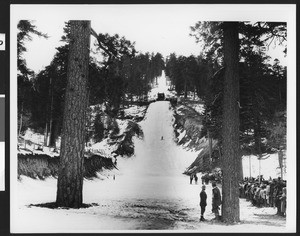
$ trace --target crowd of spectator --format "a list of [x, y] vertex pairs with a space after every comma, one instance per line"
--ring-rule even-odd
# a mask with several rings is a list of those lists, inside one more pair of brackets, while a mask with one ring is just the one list
[[249, 178], [245, 177], [243, 181], [240, 183], [239, 190], [240, 198], [246, 198], [247, 201], [251, 201], [252, 205], [258, 207], [277, 207], [277, 213], [275, 214], [286, 217], [286, 180], [282, 180], [279, 176], [277, 179], [272, 179], [271, 177], [267, 180], [264, 179], [263, 176], [259, 176], [256, 178]]
[[222, 175], [220, 170], [217, 170], [212, 173], [204, 173], [206, 174], [202, 175], [201, 179], [202, 181], [202, 185], [204, 184], [208, 185], [210, 181], [211, 182], [221, 183], [222, 177], [221, 177]]

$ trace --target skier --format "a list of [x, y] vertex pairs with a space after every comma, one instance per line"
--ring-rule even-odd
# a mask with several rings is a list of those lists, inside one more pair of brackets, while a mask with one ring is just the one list
[[207, 195], [205, 191], [206, 187], [204, 184], [202, 187], [202, 191], [200, 193], [200, 202], [201, 214], [200, 221], [205, 221], [205, 218], [203, 217], [207, 203], [206, 201], [207, 199]]
[[163, 140], [163, 136], [161, 136], [161, 140]]

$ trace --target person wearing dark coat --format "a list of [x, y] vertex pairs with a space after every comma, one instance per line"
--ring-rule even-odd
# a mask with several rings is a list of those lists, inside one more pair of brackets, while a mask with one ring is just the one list
[[212, 211], [215, 215], [215, 219], [218, 220], [220, 219], [219, 211], [222, 200], [221, 199], [221, 194], [219, 189], [216, 185], [216, 182], [213, 182], [212, 185], [213, 189], [212, 190]]
[[207, 201], [207, 195], [205, 191], [206, 187], [204, 184], [202, 187], [202, 191], [200, 193], [200, 202], [201, 214], [200, 221], [205, 221], [205, 219], [203, 215], [204, 215], [205, 209], [207, 204], [206, 199]]

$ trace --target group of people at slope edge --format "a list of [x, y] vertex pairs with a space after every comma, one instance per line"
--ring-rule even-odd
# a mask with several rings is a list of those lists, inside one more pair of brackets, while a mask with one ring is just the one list
[[190, 183], [191, 185], [193, 180], [194, 180], [196, 185], [198, 181], [198, 177], [197, 174], [191, 174], [190, 177]]
[[277, 213], [275, 214], [286, 217], [286, 213], [287, 191], [286, 187], [287, 185], [287, 180], [282, 180], [280, 176], [276, 179], [269, 178], [269, 180], [265, 180], [262, 175], [260, 178], [256, 178], [245, 177], [244, 180], [239, 183], [240, 198], [246, 198], [247, 201], [251, 201], [252, 205], [258, 207], [277, 207]]
[[[243, 187], [243, 191], [241, 191], [241, 182], [240, 185], [240, 198], [246, 197], [247, 201], [251, 200], [252, 204], [255, 206], [266, 206], [277, 207], [277, 215], [286, 216], [286, 181], [282, 181], [279, 176], [278, 179], [273, 179], [269, 184], [265, 184], [269, 182], [263, 180], [261, 185], [258, 185], [247, 178], [245, 180]], [[215, 215], [214, 219], [218, 220], [222, 219], [219, 214], [220, 206], [222, 204], [222, 200], [220, 191], [214, 180], [212, 183], [212, 211]], [[201, 214], [200, 221], [205, 221], [204, 215], [205, 209], [207, 205], [207, 195], [205, 191], [206, 187], [205, 185], [202, 185], [202, 190], [200, 193], [200, 202]], [[267, 193], [266, 187], [273, 194], [269, 194], [269, 198], [261, 198], [261, 194], [265, 189]], [[259, 193], [259, 197], [254, 196]]]

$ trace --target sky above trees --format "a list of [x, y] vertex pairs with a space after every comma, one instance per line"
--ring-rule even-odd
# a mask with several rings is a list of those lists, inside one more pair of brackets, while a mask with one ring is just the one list
[[[226, 20], [243, 21], [264, 21], [288, 21], [288, 14], [280, 14], [285, 10], [289, 10], [288, 5], [275, 5], [269, 6], [259, 5], [216, 5], [192, 4], [172, 5], [168, 4], [152, 5], [124, 5], [16, 5], [12, 7], [12, 29], [15, 30], [14, 23], [22, 19], [26, 19], [33, 20], [38, 30], [49, 35], [48, 39], [41, 38], [33, 36], [33, 40], [26, 43], [27, 51], [24, 55], [26, 59], [28, 67], [35, 71], [36, 73], [49, 64], [55, 53], [55, 48], [63, 44], [60, 40], [63, 33], [64, 22], [73, 19], [86, 19], [91, 20], [91, 26], [98, 33], [118, 34], [135, 43], [136, 49], [142, 53], [149, 52], [159, 52], [165, 57], [174, 52], [178, 55], [188, 56], [192, 54], [198, 56], [202, 46], [196, 43], [194, 38], [188, 35], [191, 33], [190, 26], [194, 26], [196, 22], [203, 20], [222, 21]], [[269, 51], [271, 56], [280, 60], [283, 65], [287, 65], [287, 60], [282, 52], [283, 48], [278, 46], [270, 45]], [[91, 46], [96, 40], [92, 37]]]

